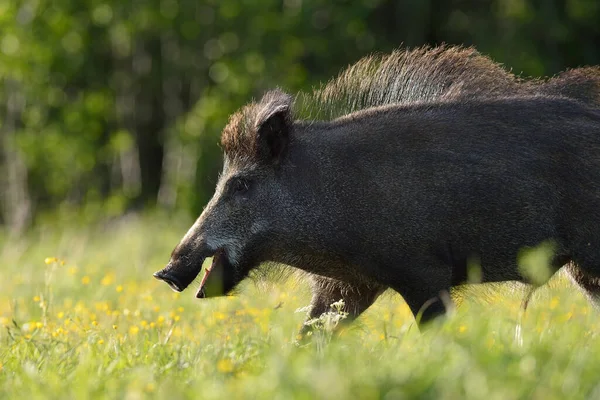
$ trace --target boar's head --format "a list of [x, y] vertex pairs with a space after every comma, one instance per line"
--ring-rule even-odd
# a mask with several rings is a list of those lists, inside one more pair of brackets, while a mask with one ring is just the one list
[[168, 266], [154, 274], [156, 278], [164, 281], [177, 291], [183, 291], [198, 275], [206, 258], [213, 256], [212, 266], [206, 270], [197, 297], [207, 297], [227, 294], [263, 260], [267, 238], [276, 230], [276, 225], [286, 217], [272, 208], [285, 196], [278, 180], [279, 171], [287, 150], [293, 124], [291, 114], [292, 97], [280, 91], [272, 91], [265, 94], [260, 102], [247, 105], [233, 115], [222, 133], [221, 144], [225, 152], [223, 169], [212, 198], [200, 216], [173, 251]]

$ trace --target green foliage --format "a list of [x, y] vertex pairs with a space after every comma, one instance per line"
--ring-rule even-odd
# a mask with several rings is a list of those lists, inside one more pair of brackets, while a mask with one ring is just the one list
[[[484, 301], [476, 295], [481, 286], [473, 286], [473, 295], [463, 301], [455, 314], [420, 334], [407, 307], [398, 295], [385, 295], [364, 315], [337, 338], [320, 334], [307, 346], [297, 347], [295, 336], [305, 316], [296, 310], [309, 304], [310, 296], [304, 283], [291, 280], [277, 284], [248, 282], [237, 297], [208, 300], [195, 300], [193, 288], [179, 295], [150, 276], [160, 267], [189, 220], [154, 216], [85, 228], [64, 228], [60, 225], [40, 225], [25, 238], [0, 238], [0, 256], [4, 271], [0, 291], [0, 398], [71, 398], [270, 399], [411, 398], [440, 399], [596, 398], [600, 395], [596, 373], [600, 367], [599, 317], [574, 287], [560, 276], [536, 292], [523, 319], [519, 323], [520, 303], [525, 292], [510, 286], [498, 289]], [[335, 324], [341, 315], [337, 310], [314, 322], [317, 326]], [[515, 331], [521, 326], [522, 345], [515, 338]]]
[[156, 204], [198, 212], [212, 192], [220, 164], [219, 134], [229, 115], [238, 107], [276, 85], [294, 93], [332, 78], [340, 69], [373, 51], [386, 52], [401, 45], [416, 46], [445, 42], [475, 46], [518, 73], [535, 76], [553, 74], [568, 67], [600, 63], [597, 44], [600, 39], [600, 7], [595, 0], [565, 0], [557, 2], [540, 2], [531, 0], [491, 1], [382, 1], [269, 0], [253, 1], [223, 0], [154, 0], [136, 3], [111, 0], [5, 0], [0, 3], [0, 180], [0, 221], [13, 225], [45, 210], [94, 204], [101, 214], [117, 215], [130, 208]]
[[526, 277], [527, 281], [534, 283], [536, 285], [543, 285], [552, 277], [553, 271], [551, 265], [556, 249], [556, 244], [552, 242], [544, 242], [538, 246], [531, 248], [527, 248], [523, 249], [519, 252], [518, 261], [519, 270], [522, 276]]

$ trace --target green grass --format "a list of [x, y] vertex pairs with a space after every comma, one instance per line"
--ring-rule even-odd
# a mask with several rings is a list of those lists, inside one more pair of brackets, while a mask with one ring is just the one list
[[179, 295], [151, 277], [153, 272], [161, 268], [190, 221], [174, 218], [132, 218], [83, 230], [49, 224], [19, 239], [0, 234], [1, 281], [0, 288], [0, 398], [62, 398], [85, 398], [252, 399], [375, 398], [497, 399], [600, 398], [600, 346], [598, 317], [585, 300], [563, 277], [554, 278], [548, 286], [536, 291], [522, 325], [522, 345], [514, 341], [523, 291], [513, 286], [490, 292], [473, 286], [455, 314], [420, 334], [405, 304], [397, 294], [385, 294], [363, 317], [332, 342], [323, 334], [305, 347], [297, 347], [293, 341], [305, 315], [295, 310], [308, 304], [310, 296], [305, 283], [291, 280], [274, 284], [247, 282], [237, 297], [208, 300], [194, 299], [194, 288]]

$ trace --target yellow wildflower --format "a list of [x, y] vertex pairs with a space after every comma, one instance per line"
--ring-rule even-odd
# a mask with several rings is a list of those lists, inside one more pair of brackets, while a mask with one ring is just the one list
[[116, 288], [116, 291], [119, 293], [123, 291], [123, 287], [122, 285], [118, 285]]
[[566, 313], [564, 317], [565, 317], [565, 321], [567, 321], [571, 319], [573, 315], [573, 313], [574, 312], [570, 311]]
[[36, 302], [40, 302], [41, 300], [40, 296], [37, 296], [37, 295], [33, 297], [33, 301]]
[[103, 339], [99, 339], [101, 340], [98, 340], [97, 344], [99, 345], [103, 345], [104, 344], [104, 340]]
[[222, 359], [218, 361], [217, 366], [217, 370], [223, 373], [228, 373], [233, 371], [233, 365], [230, 359]]
[[84, 285], [88, 285], [89, 284], [91, 280], [89, 276], [85, 275], [87, 276], [85, 276], [81, 279], [81, 283]]
[[226, 317], [226, 315], [218, 311], [217, 311], [213, 313], [214, 318], [218, 320], [224, 320]]
[[59, 260], [55, 257], [46, 257], [44, 261], [46, 265], [49, 265], [57, 262]]
[[132, 335], [137, 335], [139, 331], [139, 327], [138, 327], [134, 325], [129, 328], [129, 333]]
[[114, 281], [114, 274], [111, 273], [104, 276], [101, 281], [101, 285], [106, 286], [107, 286], [111, 285]]

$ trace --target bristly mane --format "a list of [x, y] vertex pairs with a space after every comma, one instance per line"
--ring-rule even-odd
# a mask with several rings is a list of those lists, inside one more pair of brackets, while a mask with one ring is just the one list
[[397, 50], [385, 55], [377, 54], [366, 57], [353, 64], [331, 81], [310, 93], [297, 95], [295, 107], [295, 116], [310, 119], [329, 120], [368, 108], [386, 105], [411, 103], [463, 98], [500, 96], [519, 91], [521, 80], [487, 57], [482, 55], [472, 48], [442, 46], [434, 48], [424, 47], [412, 50]]
[[329, 120], [368, 108], [386, 105], [422, 102], [527, 95], [546, 95], [570, 97], [588, 104], [600, 105], [600, 68], [590, 67], [567, 71], [547, 81], [536, 79], [525, 80], [516, 76], [488, 57], [483, 55], [473, 48], [457, 47], [443, 45], [435, 48], [425, 47], [412, 50], [397, 50], [389, 54], [368, 56], [353, 64], [331, 81], [310, 93], [301, 93], [295, 98], [294, 113], [296, 118], [319, 120]]

